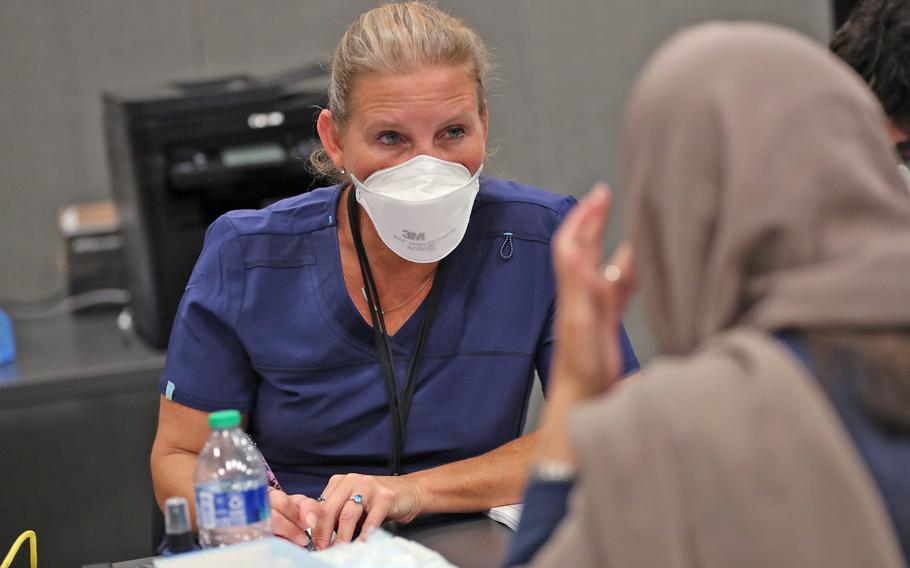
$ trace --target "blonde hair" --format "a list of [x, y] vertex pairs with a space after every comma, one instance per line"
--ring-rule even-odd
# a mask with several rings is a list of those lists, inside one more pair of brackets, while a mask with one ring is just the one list
[[[362, 14], [349, 26], [334, 52], [331, 63], [331, 75], [328, 91], [328, 108], [336, 125], [343, 128], [349, 116], [353, 87], [358, 76], [367, 73], [393, 74], [412, 72], [426, 66], [438, 65], [465, 66], [476, 82], [479, 110], [481, 116], [486, 113], [485, 88], [491, 68], [489, 53], [479, 36], [460, 20], [423, 1], [410, 1], [384, 4]], [[315, 173], [337, 181], [341, 179], [341, 175], [327, 155], [320, 144], [309, 158]]]

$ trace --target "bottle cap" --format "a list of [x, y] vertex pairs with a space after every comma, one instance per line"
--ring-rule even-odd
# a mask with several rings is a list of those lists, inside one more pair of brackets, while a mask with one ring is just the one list
[[165, 505], [165, 530], [166, 534], [179, 534], [191, 531], [188, 506], [186, 499], [182, 497], [171, 497], [166, 500]]
[[220, 411], [209, 413], [209, 424], [212, 429], [220, 429], [231, 428], [239, 426], [241, 417], [240, 412], [236, 410], [222, 410]]

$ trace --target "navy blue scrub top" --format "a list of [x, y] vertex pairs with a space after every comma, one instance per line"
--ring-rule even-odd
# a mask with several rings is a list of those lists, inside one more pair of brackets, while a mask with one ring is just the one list
[[[231, 211], [217, 220], [207, 230], [205, 244], [187, 286], [175, 320], [160, 389], [168, 399], [205, 412], [232, 407], [250, 415], [249, 430], [286, 492], [318, 496], [332, 474], [355, 472], [384, 475], [392, 445], [391, 415], [370, 329], [350, 299], [342, 276], [336, 215], [341, 186], [331, 186], [281, 201], [262, 210]], [[506, 181], [482, 177], [466, 236], [445, 261], [443, 292], [426, 344], [407, 425], [402, 471], [411, 472], [475, 456], [520, 437], [536, 368], [546, 389], [553, 348], [554, 277], [549, 242], [555, 229], [576, 200]], [[399, 383], [403, 381], [424, 310], [423, 304], [391, 340]], [[638, 370], [638, 362], [623, 329], [624, 374]]]

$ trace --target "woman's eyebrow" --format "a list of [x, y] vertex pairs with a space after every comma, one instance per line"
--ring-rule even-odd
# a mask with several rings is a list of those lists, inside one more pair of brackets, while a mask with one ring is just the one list
[[[385, 130], [395, 131], [399, 131], [407, 128], [408, 121], [391, 119], [384, 117], [365, 121], [364, 130], [368, 132], [387, 131]], [[469, 111], [462, 111], [448, 116], [444, 119], [436, 121], [437, 127], [444, 127], [456, 124], [463, 124], [469, 121], [470, 116]]]
[[471, 111], [461, 111], [448, 118], [439, 122], [440, 125], [446, 124], [461, 123], [467, 122], [469, 120]]
[[396, 130], [402, 128], [405, 121], [393, 120], [384, 117], [371, 120], [367, 120], [364, 125], [364, 129], [369, 131], [380, 130]]

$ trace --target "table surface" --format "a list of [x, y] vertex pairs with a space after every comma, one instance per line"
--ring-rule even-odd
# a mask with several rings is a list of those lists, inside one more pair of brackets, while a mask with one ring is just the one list
[[117, 327], [116, 312], [108, 311], [74, 315], [64, 314], [33, 321], [21, 320], [13, 322], [17, 359], [12, 363], [0, 366], [0, 406], [21, 404], [23, 397], [47, 396], [59, 398], [68, 389], [77, 389], [84, 394], [92, 389], [93, 382], [108, 383], [111, 376], [129, 376], [163, 369], [165, 355], [163, 351], [152, 350], [133, 334], [123, 332]]
[[[493, 568], [501, 566], [512, 531], [506, 527], [482, 515], [476, 515], [429, 524], [416, 524], [412, 526], [402, 526], [395, 533], [418, 543], [438, 552], [454, 565], [465, 568]], [[152, 557], [123, 562], [113, 563], [113, 568], [153, 568]]]
[[13, 323], [14, 335], [17, 351], [17, 360], [10, 364], [0, 367], [0, 388], [11, 386], [26, 380], [31, 381], [54, 380], [55, 378], [94, 375], [113, 367], [162, 364], [165, 352], [151, 349], [142, 340], [130, 333], [122, 332], [116, 325], [116, 311], [104, 310], [85, 314], [63, 314], [37, 320], [18, 320]]

